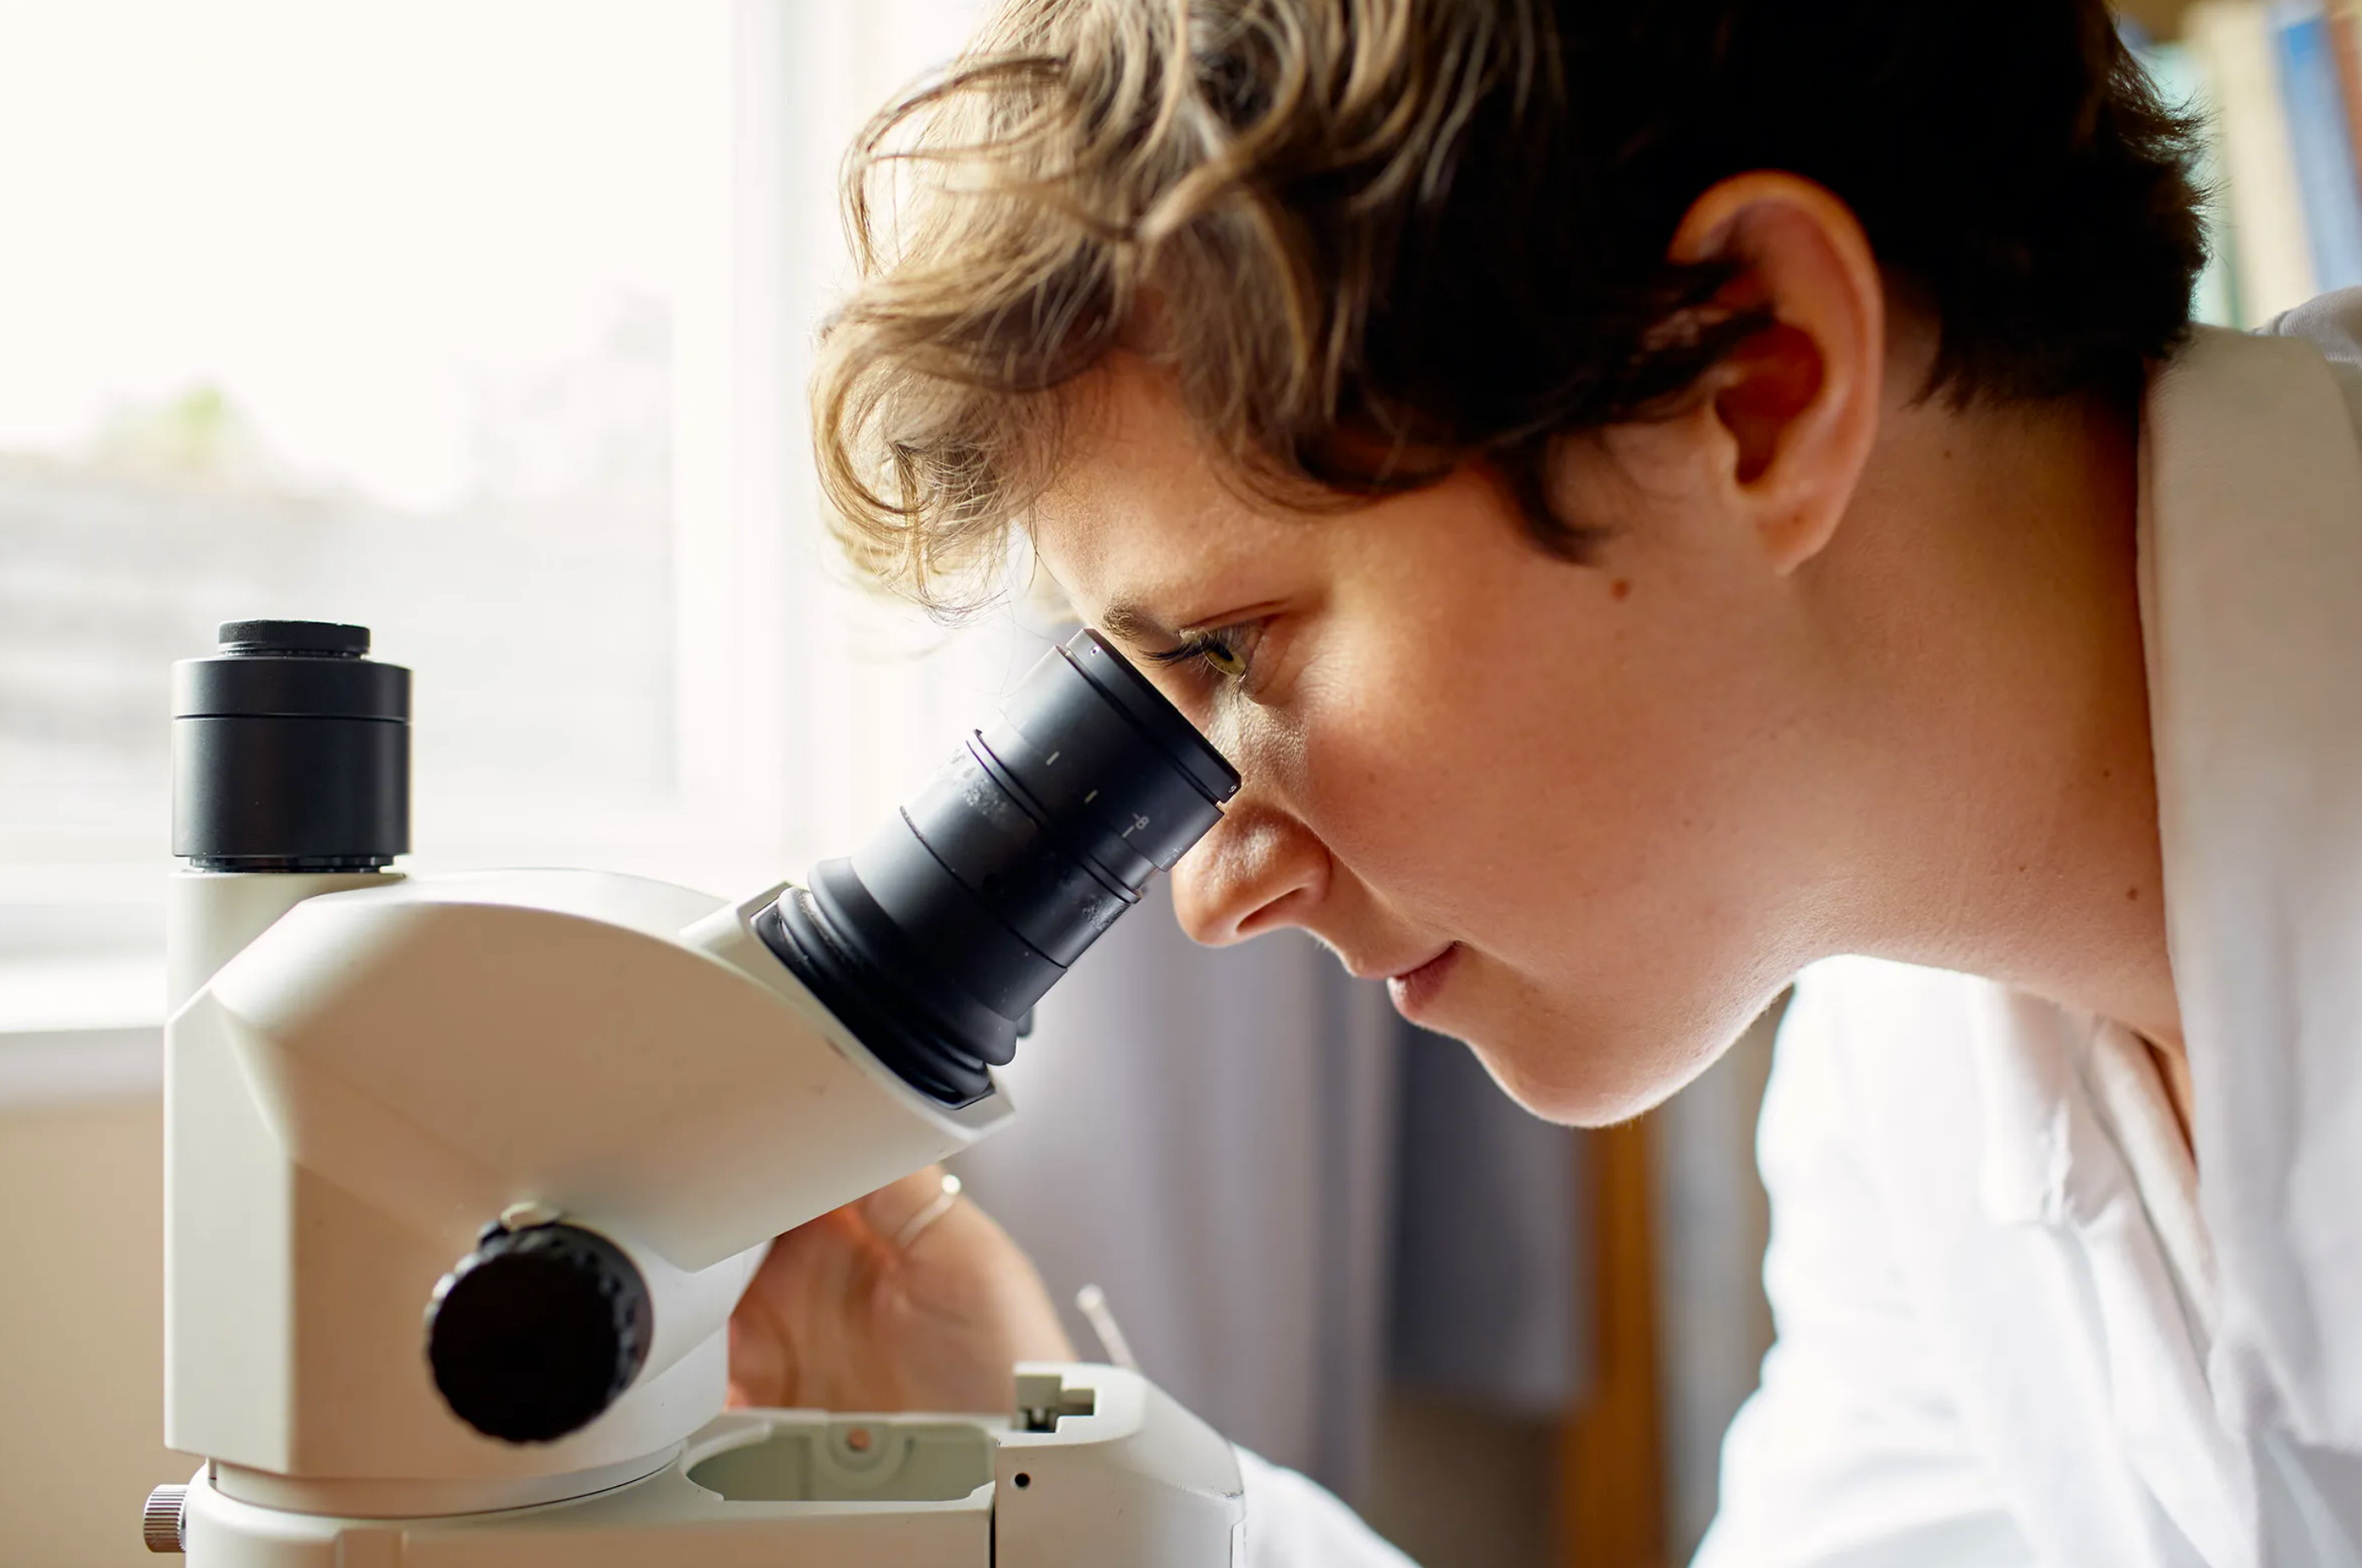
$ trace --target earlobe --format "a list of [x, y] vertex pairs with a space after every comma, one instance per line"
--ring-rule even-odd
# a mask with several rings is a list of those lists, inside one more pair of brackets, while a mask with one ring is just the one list
[[1850, 209], [1822, 187], [1794, 175], [1767, 171], [1737, 176], [1713, 186], [1694, 203], [1674, 236], [1669, 258], [1680, 262], [1727, 261], [1737, 270], [1718, 304], [1767, 315], [1768, 324], [1730, 353], [1707, 379], [1713, 417], [1720, 427], [1731, 502], [1749, 519], [1769, 562], [1783, 574], [1801, 566], [1827, 546], [1842, 519], [1876, 437], [1885, 359], [1884, 289], [1868, 238]]

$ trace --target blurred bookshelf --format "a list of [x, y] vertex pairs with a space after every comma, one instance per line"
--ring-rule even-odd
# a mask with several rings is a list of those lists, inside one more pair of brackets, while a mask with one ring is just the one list
[[2191, 0], [2119, 0], [2118, 14], [2158, 39], [2172, 39], [2178, 37], [2182, 14], [2191, 7]]
[[2194, 108], [2202, 116], [2208, 144], [2202, 176], [2213, 193], [2208, 215], [2213, 263], [2199, 282], [2192, 306], [2198, 319], [2214, 325], [2252, 328], [2323, 292], [2362, 284], [2362, 0], [2188, 0], [2125, 6], [2127, 33], [2167, 101]]

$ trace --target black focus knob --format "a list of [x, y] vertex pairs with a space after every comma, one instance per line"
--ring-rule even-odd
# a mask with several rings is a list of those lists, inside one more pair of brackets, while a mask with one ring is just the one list
[[426, 1313], [426, 1352], [437, 1387], [454, 1413], [486, 1435], [519, 1444], [557, 1441], [588, 1424], [621, 1397], [645, 1366], [653, 1335], [652, 1308], [646, 1281], [629, 1258], [608, 1239], [574, 1225], [553, 1223], [512, 1231], [494, 1229], [440, 1282]]

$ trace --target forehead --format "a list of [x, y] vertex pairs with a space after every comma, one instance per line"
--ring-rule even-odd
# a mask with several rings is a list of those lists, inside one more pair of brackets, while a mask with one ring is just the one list
[[1068, 408], [1055, 477], [1036, 504], [1029, 528], [1042, 562], [1087, 618], [1095, 620], [1111, 601], [1170, 603], [1242, 562], [1302, 545], [1319, 531], [1300, 526], [1303, 519], [1243, 496], [1220, 472], [1166, 379], [1153, 368], [1128, 357], [1112, 360], [1078, 385]]

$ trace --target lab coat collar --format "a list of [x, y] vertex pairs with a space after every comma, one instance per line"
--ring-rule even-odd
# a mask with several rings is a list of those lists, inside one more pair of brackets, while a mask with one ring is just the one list
[[1982, 1206], [1997, 1223], [2046, 1226], [2077, 1236], [2089, 1266], [2122, 1437], [2161, 1506], [2211, 1562], [2253, 1562], [2257, 1499], [2237, 1437], [2277, 1423], [2307, 1441], [2362, 1448], [2362, 441], [2321, 353], [2304, 343], [2204, 330], [2153, 378], [2144, 412], [2140, 463], [2141, 594], [2164, 855], [2169, 941], [2194, 1081], [2200, 1206], [2221, 1267], [2220, 1329], [2209, 1349], [2182, 1315], [2171, 1271], [2125, 1162], [2096, 1119], [2084, 1074], [2098, 1021], [2000, 986], [1984, 992], [1975, 1026], [1984, 1119]]
[[2003, 1225], [2059, 1225], [2070, 1222], [2070, 1184], [2075, 1154], [2070, 1101], [2077, 1056], [2083, 1048], [2086, 1028], [2065, 1010], [2045, 999], [1994, 985], [1976, 992], [1971, 1024], [1982, 1114], [1981, 1205], [1988, 1219]]
[[2362, 436], [2323, 352], [2308, 343], [2204, 329], [2151, 380], [2142, 429], [2142, 602], [2157, 769], [2169, 942], [2193, 1081], [2200, 1205], [2221, 1266], [2221, 1324], [2208, 1370], [2219, 1415], [2234, 1432], [2283, 1424], [2303, 1441], [2362, 1452]]
[[[2167, 1518], [2208, 1563], [2250, 1568], [2256, 1563], [2257, 1511], [2252, 1473], [2215, 1413], [2201, 1345], [2172, 1268], [2127, 1163], [2097, 1111], [2089, 1074], [2102, 1021], [2025, 993], [1993, 985], [1978, 992], [1970, 1022], [1984, 1114], [1981, 1203], [1988, 1217], [2000, 1224], [2044, 1227], [2071, 1239], [2094, 1313], [2091, 1353], [2105, 1363], [2117, 1439]], [[2158, 1550], [2143, 1561], [2175, 1560]]]

